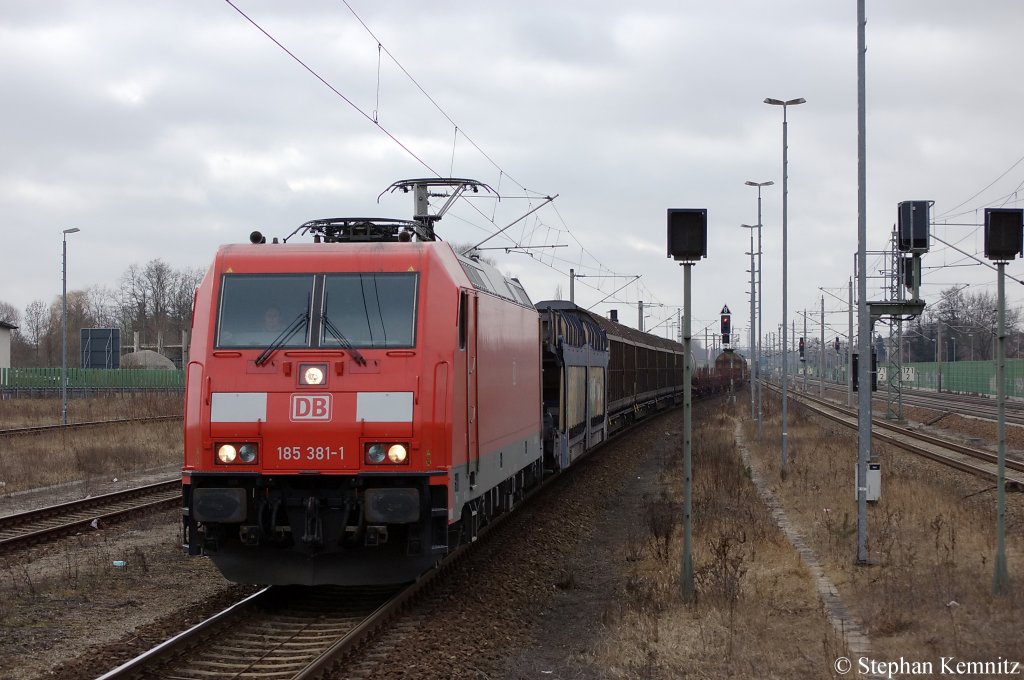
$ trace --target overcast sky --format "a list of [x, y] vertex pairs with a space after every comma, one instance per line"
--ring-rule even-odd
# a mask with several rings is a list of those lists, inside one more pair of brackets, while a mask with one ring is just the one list
[[[800, 309], [819, 310], [822, 286], [844, 300], [857, 246], [857, 34], [855, 1], [609, 2], [605, 0], [487, 3], [338, 0], [236, 0], [237, 7], [334, 88], [321, 82], [224, 0], [78, 1], [5, 0], [0, 15], [0, 225], [4, 235], [0, 265], [0, 299], [19, 307], [61, 295], [61, 230], [78, 227], [68, 241], [68, 288], [115, 287], [126, 267], [160, 258], [176, 268], [207, 267], [220, 243], [246, 242], [251, 229], [283, 237], [311, 218], [343, 216], [411, 217], [412, 201], [405, 194], [380, 194], [395, 180], [439, 174], [480, 179], [503, 197], [459, 204], [438, 225], [444, 240], [474, 244], [539, 204], [545, 194], [559, 197], [486, 246], [567, 246], [531, 250], [532, 255], [488, 251], [504, 272], [517, 276], [535, 301], [568, 294], [570, 267], [587, 276], [576, 281], [576, 302], [636, 326], [638, 300], [657, 305], [645, 325], [656, 326], [682, 303], [682, 269], [666, 257], [666, 208], [707, 208], [710, 252], [693, 270], [695, 336], [728, 304], [736, 327], [748, 329], [750, 232], [739, 225], [757, 223], [757, 193], [745, 180], [776, 182], [762, 191], [764, 330], [776, 330], [782, 315], [782, 110], [762, 100], [804, 98], [808, 103], [789, 108], [789, 310], [802, 335]], [[1021, 207], [1024, 180], [1020, 35], [1024, 14], [1020, 0], [875, 2], [867, 6], [867, 87], [868, 251], [886, 250], [899, 200], [934, 199], [933, 220], [980, 225], [985, 207]], [[970, 291], [995, 291], [995, 272], [935, 240], [926, 258], [923, 297], [931, 303], [944, 288], [970, 282]], [[933, 235], [981, 258], [982, 230], [977, 226], [937, 226]], [[825, 295], [830, 326], [845, 331], [845, 303]], [[1011, 304], [1024, 302], [1024, 288], [1009, 283]], [[870, 284], [869, 299], [882, 297], [877, 279]], [[1019, 259], [1007, 272], [1024, 280]]]

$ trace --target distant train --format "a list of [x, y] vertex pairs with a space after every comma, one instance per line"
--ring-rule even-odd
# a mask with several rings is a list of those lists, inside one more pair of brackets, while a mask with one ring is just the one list
[[714, 373], [718, 380], [738, 386], [744, 384], [749, 378], [748, 367], [745, 358], [731, 349], [727, 349], [719, 354], [715, 360], [715, 364]]
[[[533, 304], [521, 284], [486, 263], [458, 253], [434, 237], [433, 225], [442, 216], [426, 214], [427, 193], [441, 185], [453, 195], [482, 187], [471, 180], [435, 179], [398, 182], [391, 188], [414, 192], [417, 218], [411, 221], [356, 217], [308, 221], [280, 243], [253, 232], [250, 244], [221, 246], [196, 294], [186, 388], [183, 520], [188, 553], [208, 555], [229, 581], [268, 584], [356, 584], [412, 581], [460, 543], [470, 541], [490, 518], [509, 509], [546, 475], [565, 468], [624, 426], [682, 401], [683, 345], [619, 325], [562, 300]], [[694, 375], [696, 396], [729, 385], [706, 370]], [[313, 243], [286, 243], [299, 231], [313, 236]]]

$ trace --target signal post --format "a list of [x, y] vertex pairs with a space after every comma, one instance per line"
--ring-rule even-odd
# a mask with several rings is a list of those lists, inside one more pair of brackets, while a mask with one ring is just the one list
[[1005, 347], [1005, 266], [1007, 261], [1015, 259], [1018, 254], [1024, 253], [1024, 209], [993, 209], [985, 209], [984, 239], [985, 257], [996, 262], [998, 274], [997, 329], [997, 441], [997, 543], [993, 579], [993, 592], [997, 595], [1006, 595], [1009, 591], [1009, 579], [1005, 548]]
[[683, 332], [684, 360], [683, 451], [684, 530], [680, 585], [683, 600], [688, 603], [695, 603], [695, 597], [692, 556], [692, 386], [693, 370], [691, 352], [691, 268], [694, 263], [707, 256], [707, 209], [668, 209], [668, 256], [680, 262], [684, 269], [684, 309]]

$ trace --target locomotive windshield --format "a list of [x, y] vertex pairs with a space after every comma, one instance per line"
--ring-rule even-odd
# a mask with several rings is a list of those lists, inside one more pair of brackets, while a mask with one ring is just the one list
[[[310, 275], [225, 275], [222, 280], [217, 337], [217, 347], [266, 347], [278, 341], [282, 347], [305, 347], [309, 345], [308, 318], [314, 277]], [[296, 325], [282, 340], [282, 333], [294, 324]]]
[[354, 274], [328, 274], [325, 278], [324, 319], [344, 335], [340, 338], [328, 328], [321, 329], [321, 347], [343, 346], [346, 341], [356, 348], [387, 348], [414, 347], [414, 338], [418, 276], [414, 273], [358, 273]]

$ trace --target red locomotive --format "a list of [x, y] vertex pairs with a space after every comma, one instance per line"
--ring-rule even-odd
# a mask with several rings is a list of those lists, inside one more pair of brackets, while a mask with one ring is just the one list
[[222, 246], [196, 294], [186, 393], [183, 519], [189, 554], [206, 554], [230, 581], [268, 584], [391, 583], [413, 580], [460, 542], [471, 540], [490, 517], [507, 510], [548, 470], [562, 469], [625, 423], [681, 400], [683, 346], [603, 320], [568, 303], [543, 303], [535, 308], [521, 285], [486, 263], [459, 254], [433, 236], [440, 215], [426, 211], [429, 187], [441, 185], [455, 195], [486, 187], [470, 180], [436, 179], [402, 181], [391, 188], [414, 192], [417, 217], [411, 221], [364, 218], [315, 220], [299, 228], [315, 242], [300, 244], [268, 242], [255, 231], [250, 244]]

